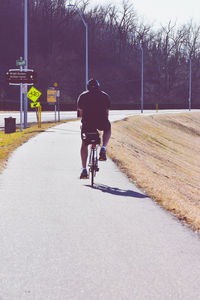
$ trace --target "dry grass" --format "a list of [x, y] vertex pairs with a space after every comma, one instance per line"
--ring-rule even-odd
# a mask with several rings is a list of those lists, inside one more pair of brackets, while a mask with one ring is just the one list
[[200, 231], [200, 162], [199, 158], [200, 152], [200, 112], [189, 112], [187, 113], [146, 116], [136, 116], [128, 118], [122, 121], [116, 122], [112, 125], [112, 136], [110, 144], [108, 148], [108, 154], [131, 179], [135, 183], [157, 202], [166, 209], [188, 224], [195, 230]]
[[28, 141], [29, 139], [42, 132], [53, 126], [70, 121], [71, 120], [66, 120], [68, 121], [63, 121], [59, 123], [50, 122], [48, 123], [44, 123], [42, 124], [42, 128], [38, 128], [38, 126], [36, 125], [32, 125], [32, 126], [28, 128], [23, 130], [21, 133], [19, 129], [14, 133], [6, 134], [5, 135], [4, 131], [0, 131], [0, 173], [2, 172], [6, 165], [7, 160], [14, 150], [24, 143]]

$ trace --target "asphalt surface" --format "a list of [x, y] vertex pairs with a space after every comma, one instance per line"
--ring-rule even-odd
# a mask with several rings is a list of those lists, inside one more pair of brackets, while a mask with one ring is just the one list
[[115, 165], [111, 160], [104, 162], [99, 162], [100, 170], [95, 179], [95, 188], [91, 188], [89, 180], [80, 180], [81, 163], [79, 154], [80, 142], [80, 121], [57, 126], [35, 137], [16, 150], [9, 160], [7, 168], [0, 176], [0, 209], [1, 213], [0, 224], [1, 239], [0, 256], [1, 261], [0, 280], [0, 300], [99, 300], [188, 299], [200, 299], [200, 240], [198, 235], [193, 232], [156, 204], [141, 191], [137, 189]]

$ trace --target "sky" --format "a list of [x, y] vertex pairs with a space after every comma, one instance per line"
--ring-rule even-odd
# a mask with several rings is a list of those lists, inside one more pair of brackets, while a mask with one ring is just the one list
[[[156, 27], [160, 27], [161, 24], [164, 25], [170, 21], [175, 22], [179, 25], [188, 23], [192, 18], [196, 24], [200, 25], [200, 0], [164, 0], [166, 1], [160, 0], [129, 0], [134, 6], [138, 16], [143, 18], [147, 23], [151, 23]], [[90, 0], [90, 3], [101, 4], [115, 3], [118, 4], [122, 2], [119, 0]]]

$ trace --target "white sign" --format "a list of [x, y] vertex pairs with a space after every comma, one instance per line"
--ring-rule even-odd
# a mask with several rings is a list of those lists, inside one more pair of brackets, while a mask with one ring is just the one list
[[56, 90], [56, 96], [59, 97], [60, 97], [60, 90]]

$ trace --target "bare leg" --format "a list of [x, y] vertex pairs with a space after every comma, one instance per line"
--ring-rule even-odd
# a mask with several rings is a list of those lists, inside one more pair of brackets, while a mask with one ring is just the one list
[[103, 132], [103, 146], [106, 147], [109, 141], [111, 134], [111, 127], [110, 129]]
[[81, 149], [81, 153], [82, 167], [85, 168], [86, 168], [88, 153], [88, 146], [84, 144], [86, 143], [82, 142]]

